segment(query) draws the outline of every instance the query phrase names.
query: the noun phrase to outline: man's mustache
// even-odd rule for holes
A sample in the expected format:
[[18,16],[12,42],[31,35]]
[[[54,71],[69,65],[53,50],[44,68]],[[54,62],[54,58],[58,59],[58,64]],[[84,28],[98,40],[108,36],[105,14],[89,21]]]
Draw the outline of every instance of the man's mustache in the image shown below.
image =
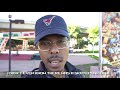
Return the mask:
[[54,58],[58,59],[63,60],[63,57],[60,55],[51,55],[49,56],[48,56],[47,60],[56,59]]

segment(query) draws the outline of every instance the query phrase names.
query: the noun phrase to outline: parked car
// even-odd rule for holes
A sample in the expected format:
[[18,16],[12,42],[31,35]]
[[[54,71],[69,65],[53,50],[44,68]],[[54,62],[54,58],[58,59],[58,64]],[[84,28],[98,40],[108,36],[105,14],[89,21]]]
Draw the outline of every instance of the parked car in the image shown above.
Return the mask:
[[73,48],[71,46],[69,49],[69,53],[73,53]]
[[40,54],[38,53],[37,53],[33,54],[33,56],[31,58],[31,60],[41,60]]

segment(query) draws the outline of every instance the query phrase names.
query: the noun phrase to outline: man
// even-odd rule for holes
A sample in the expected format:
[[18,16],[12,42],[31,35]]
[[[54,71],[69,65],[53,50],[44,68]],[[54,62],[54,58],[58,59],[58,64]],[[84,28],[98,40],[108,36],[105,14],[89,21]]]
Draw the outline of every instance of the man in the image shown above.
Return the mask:
[[[75,72],[76,72],[80,73],[81,71],[67,61],[69,52],[69,41],[70,37],[67,30],[67,26],[63,18],[57,15],[47,15],[43,17],[39,19],[38,19],[35,25],[35,39],[34,44],[38,47],[40,56],[42,60],[39,67],[31,71],[37,74],[30,74],[32,75],[26,74],[28,75],[24,75],[21,77],[28,78],[84,78],[84,75],[80,74],[76,74]],[[37,73],[38,71],[38,75]],[[43,72],[45,73],[42,73]]]

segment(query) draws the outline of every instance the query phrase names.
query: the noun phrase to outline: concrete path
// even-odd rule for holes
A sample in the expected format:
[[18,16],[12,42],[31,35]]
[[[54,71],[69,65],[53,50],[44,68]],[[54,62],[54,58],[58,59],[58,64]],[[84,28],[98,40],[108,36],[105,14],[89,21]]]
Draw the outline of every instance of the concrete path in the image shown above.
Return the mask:
[[[38,67],[40,62],[40,60],[30,60],[28,61],[29,60],[25,61],[16,60],[18,61],[12,60],[11,63],[11,70],[14,71],[31,71],[33,69]],[[98,63],[98,61],[93,59],[93,58],[90,57],[86,55],[69,55],[68,61],[74,65],[87,64],[94,63]],[[7,71],[8,71],[9,65],[9,61],[7,60],[0,60],[0,72]]]
[[87,64],[94,63],[98,63],[98,61],[92,58],[87,55],[69,55],[68,61],[74,65]]

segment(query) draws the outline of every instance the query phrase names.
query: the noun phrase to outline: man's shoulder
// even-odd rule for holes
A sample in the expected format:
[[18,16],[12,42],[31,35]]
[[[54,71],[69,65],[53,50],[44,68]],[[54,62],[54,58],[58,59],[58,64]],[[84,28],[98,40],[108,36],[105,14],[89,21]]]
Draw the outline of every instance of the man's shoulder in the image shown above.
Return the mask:
[[72,78],[85,78],[87,77],[83,74],[79,72],[81,72],[83,71],[77,68],[75,68],[77,67],[71,64],[72,63],[67,62],[66,65],[67,71],[70,72],[76,72],[76,74],[68,75]]
[[77,67],[73,65],[69,62],[67,62],[65,68],[66,66],[67,71],[75,72],[73,71],[77,72],[78,70],[80,73],[81,70],[77,68],[75,68]]

